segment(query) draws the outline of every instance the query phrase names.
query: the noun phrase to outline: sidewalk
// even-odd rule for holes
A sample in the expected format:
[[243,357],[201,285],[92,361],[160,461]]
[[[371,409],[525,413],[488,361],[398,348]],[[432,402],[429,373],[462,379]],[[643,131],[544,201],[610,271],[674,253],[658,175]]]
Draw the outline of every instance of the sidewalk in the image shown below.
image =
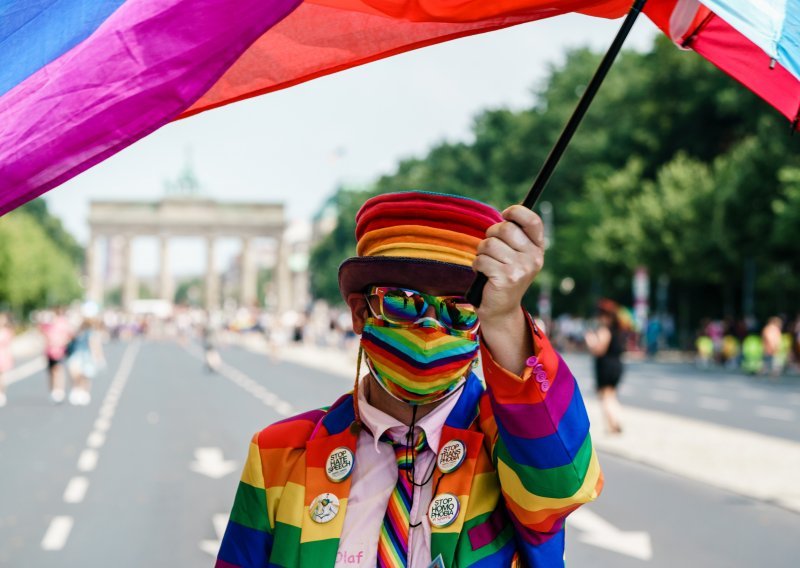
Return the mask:
[[[593,425],[591,432],[594,443],[599,450],[752,498],[772,503],[800,513],[800,486],[796,479],[800,469],[800,443],[758,434],[748,431],[653,411],[627,406],[625,412],[626,433],[619,436],[610,436],[603,431],[599,405],[591,395],[584,393],[588,412]],[[342,377],[343,390],[350,388],[355,377],[356,353],[346,353],[335,349],[305,345],[292,344],[281,347],[280,360],[321,370]],[[244,341],[245,348],[267,354],[266,344],[254,337]]]
[[677,373],[684,369],[698,371],[711,376],[727,376],[734,375],[748,378],[754,381],[762,381],[777,384],[795,385],[800,384],[800,371],[795,367],[790,366],[779,376],[760,375],[748,373],[739,368],[729,368],[716,364],[712,364],[705,368],[699,368],[696,362],[697,356],[695,352],[687,351],[669,350],[671,351],[660,351],[653,359],[649,359],[643,352],[626,352],[623,357],[626,364],[632,368],[639,363],[654,363],[664,367],[674,369]]
[[15,360],[19,361],[43,354],[44,349],[44,339],[40,332],[34,329],[30,329],[17,335],[12,342],[12,354]]
[[44,340],[41,334],[35,330],[29,330],[14,337],[11,348],[15,363],[13,368],[6,374],[5,381],[7,387],[14,383],[27,378],[40,371],[46,368],[47,362],[43,354],[44,348]]

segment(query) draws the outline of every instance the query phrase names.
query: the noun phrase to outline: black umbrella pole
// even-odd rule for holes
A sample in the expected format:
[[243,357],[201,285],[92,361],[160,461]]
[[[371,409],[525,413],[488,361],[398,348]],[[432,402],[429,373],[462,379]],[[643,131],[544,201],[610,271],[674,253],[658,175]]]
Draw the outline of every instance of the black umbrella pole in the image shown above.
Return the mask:
[[[530,189],[522,205],[530,209],[534,208],[562,156],[611,67],[644,5],[647,0],[636,0],[626,17],[621,27],[578,103],[573,113],[543,164]],[[478,272],[465,297],[474,307],[479,307],[482,300],[483,290],[489,279],[482,273]]]

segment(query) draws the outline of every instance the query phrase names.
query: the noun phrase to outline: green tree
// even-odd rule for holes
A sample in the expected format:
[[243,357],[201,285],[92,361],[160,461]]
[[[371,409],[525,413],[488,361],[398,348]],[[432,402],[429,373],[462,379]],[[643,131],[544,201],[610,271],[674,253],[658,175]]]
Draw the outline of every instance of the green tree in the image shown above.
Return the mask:
[[333,198],[333,203],[337,213],[337,222],[333,230],[312,250],[309,263],[312,295],[317,298],[324,299],[330,302],[337,303],[342,301],[338,286],[338,267],[345,259],[355,255],[355,216],[362,203],[371,196],[371,192],[362,191],[339,188]]
[[62,305],[80,297],[82,292],[79,280],[77,267],[70,256],[55,242],[50,238],[44,228],[32,217],[24,211],[16,211],[0,219],[0,303],[15,311],[23,313],[46,306]]
[[[568,275],[576,284],[571,295],[553,294],[553,311],[587,311],[600,293],[629,303],[632,271],[646,265],[653,276],[666,275],[671,282],[670,310],[681,313],[685,328],[702,316],[741,315],[744,276],[747,267],[756,264],[759,315],[792,309],[791,301],[800,295],[800,256],[793,251],[800,203],[800,141],[788,135],[785,120],[765,103],[696,54],[676,49],[667,38],[658,38],[647,53],[623,51],[549,183],[545,197],[553,206],[555,244],[547,253],[547,274],[555,284]],[[338,208],[338,229],[321,242],[312,256],[313,290],[318,297],[338,299],[334,265],[354,252],[353,215],[369,194],[421,188],[478,198],[500,208],[521,200],[599,62],[600,55],[584,48],[569,52],[563,65],[551,67],[548,76],[533,89],[531,106],[523,110],[489,109],[474,117],[471,140],[435,144],[425,155],[402,160],[394,172],[378,178],[368,192],[350,195],[352,201]]]
[[50,214],[46,202],[42,197],[31,201],[22,206],[18,210],[29,215],[38,222],[46,234],[53,242],[58,243],[60,247],[76,265],[80,265],[84,259],[84,249],[64,227],[60,219]]

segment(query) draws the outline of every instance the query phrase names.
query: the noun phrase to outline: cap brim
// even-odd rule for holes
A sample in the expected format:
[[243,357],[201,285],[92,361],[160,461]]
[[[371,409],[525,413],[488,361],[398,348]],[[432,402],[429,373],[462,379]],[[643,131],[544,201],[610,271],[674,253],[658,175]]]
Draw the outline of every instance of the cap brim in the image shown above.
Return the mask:
[[471,267],[433,260],[404,257],[376,257],[354,257],[346,260],[340,265],[338,277],[340,291],[344,300],[352,293],[362,292],[370,285],[390,285],[416,289],[435,290],[443,294],[463,295],[474,280],[475,273]]

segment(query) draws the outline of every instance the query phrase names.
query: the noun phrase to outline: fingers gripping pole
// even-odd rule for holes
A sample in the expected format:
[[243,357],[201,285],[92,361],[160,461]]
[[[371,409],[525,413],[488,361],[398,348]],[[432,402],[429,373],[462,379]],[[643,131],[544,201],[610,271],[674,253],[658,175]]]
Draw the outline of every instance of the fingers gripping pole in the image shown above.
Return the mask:
[[[573,113],[543,164],[522,204],[529,209],[534,208],[558,163],[613,63],[616,58],[637,17],[641,12],[647,0],[636,0],[626,17],[621,27],[577,105]],[[483,290],[489,279],[482,273],[478,272],[473,282],[465,295],[466,299],[477,308],[481,305]]]

